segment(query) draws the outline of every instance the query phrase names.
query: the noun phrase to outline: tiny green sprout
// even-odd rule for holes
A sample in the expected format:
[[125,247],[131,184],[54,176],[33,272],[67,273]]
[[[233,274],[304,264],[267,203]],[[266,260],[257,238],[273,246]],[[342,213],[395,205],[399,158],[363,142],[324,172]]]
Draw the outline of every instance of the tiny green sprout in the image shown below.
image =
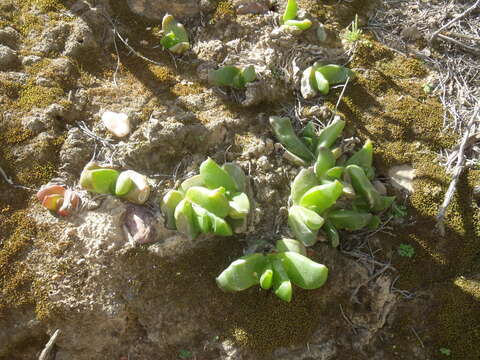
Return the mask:
[[193,355],[191,351],[185,349],[181,349],[179,352],[179,357],[182,359],[187,359],[192,358]]
[[161,210],[164,217],[166,227],[172,230],[176,229],[190,239],[194,239],[201,233],[211,233],[221,236],[231,236],[234,232],[240,232],[244,230],[250,209],[250,200],[245,192],[247,188],[247,179],[241,168],[233,163],[227,163],[220,167],[213,159],[209,158],[200,165],[200,173],[182,182],[177,190],[171,190],[166,193],[161,202]]
[[433,89],[432,88],[429,84],[424,84],[422,88],[425,94],[429,94],[431,93]]
[[167,13],[162,20],[162,30],[163,36],[160,41],[163,47],[176,54],[181,54],[188,50],[190,46],[188,35],[184,27],[181,23],[177,22],[173,16]]
[[401,243],[403,244],[400,244],[397,251],[400,256],[405,257],[411,258],[414,256],[415,252],[415,250],[411,245]]
[[308,29],[312,26],[312,22],[309,19],[297,20],[297,16],[298,8],[296,0],[288,0],[286,8],[280,22],[281,22],[282,26],[287,27],[291,27],[296,28],[303,31]]
[[283,239],[277,242],[276,247],[277,252],[271,253],[267,255],[256,253],[244,256],[232,262],[216,279],[217,284],[222,290],[235,292],[247,289],[255,285],[259,285],[262,289],[267,290],[271,288],[275,294],[282,300],[290,302],[293,294],[293,284],[305,289],[317,289],[324,285],[328,277],[328,268],[321,264],[315,262],[306,257],[306,248],[299,242],[292,239]]
[[211,84],[215,86],[225,86],[232,87],[237,89],[241,89],[245,88],[246,84],[252,82],[256,80],[256,74],[254,66],[250,65],[242,70],[234,66],[225,66],[220,68],[216,70],[210,70],[208,74],[208,79]]
[[331,85],[335,85],[346,82],[348,79],[352,79],[356,76],[353,71],[343,66],[334,64],[322,65],[316,63],[303,71],[300,87],[302,96],[307,99],[314,97],[319,93],[326,96],[329,92]]
[[451,350],[447,348],[440,348],[439,350],[442,355],[449,356],[451,355]]
[[343,33],[343,38],[347,41],[351,43],[354,43],[361,39],[362,34],[362,30],[358,28],[358,13],[357,15],[356,13],[355,18],[352,22],[346,29],[344,35]]

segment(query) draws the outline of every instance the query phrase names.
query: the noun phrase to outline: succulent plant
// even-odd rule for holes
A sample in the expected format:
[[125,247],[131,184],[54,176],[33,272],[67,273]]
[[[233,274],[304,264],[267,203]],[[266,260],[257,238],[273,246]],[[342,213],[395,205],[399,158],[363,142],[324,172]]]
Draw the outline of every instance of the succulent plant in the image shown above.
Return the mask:
[[90,162],[85,167],[82,172],[80,179],[80,186],[89,191],[101,194],[108,194],[115,195],[121,198],[136,204],[144,204],[147,200],[150,194],[151,189],[146,176],[132,170],[120,172],[114,169],[103,167],[94,162]]
[[303,71],[301,82],[301,93],[303,97],[307,99],[316,96],[319,92],[323,95],[328,95],[330,88],[330,86],[346,82],[348,78],[353,79],[355,75],[353,71],[343,66],[334,64],[322,65],[316,63]]
[[292,239],[282,239],[276,242],[276,252],[265,255],[261,253],[256,253],[244,256],[232,262],[216,279],[217,284],[223,291],[241,291],[258,284],[262,289],[267,290],[272,288],[275,294],[281,299],[285,301],[290,302],[292,298],[293,288],[292,283],[304,289],[317,289],[324,285],[328,277],[328,268],[321,264],[315,262],[306,257],[306,248],[299,242]]
[[183,25],[177,21],[175,19],[172,15],[166,14],[162,21],[162,30],[163,36],[160,41],[162,46],[167,49],[173,53],[177,54],[181,54],[188,50],[190,46],[188,35]]
[[55,212],[61,216],[69,216],[77,209],[80,202],[79,196],[71,189],[60,185],[49,184],[42,187],[37,193],[37,197],[44,207],[51,211]]
[[254,66],[248,66],[242,70],[234,66],[225,66],[215,70],[210,70],[208,74],[208,80],[212,85],[219,86],[227,86],[239,89],[245,88],[247,83],[252,82],[256,80],[256,74]]
[[309,19],[297,20],[297,16],[298,8],[296,0],[288,0],[286,8],[280,22],[281,22],[282,26],[287,27],[294,27],[299,29],[303,31],[308,29],[312,26],[312,22]]
[[246,192],[246,177],[241,168],[232,163],[227,163],[220,167],[213,159],[209,158],[200,165],[200,174],[192,177],[184,181],[177,190],[171,190],[166,193],[161,203],[161,209],[165,219],[166,228],[176,229],[191,239],[195,239],[200,233],[211,233],[221,236],[230,236],[235,231],[239,232],[245,223],[250,210],[250,202]]
[[288,219],[289,227],[296,239],[302,242],[305,246],[310,246],[316,243],[318,233],[322,228],[334,247],[338,246],[340,238],[338,230],[354,231],[366,228],[373,229],[379,226],[380,220],[378,215],[392,205],[394,197],[384,196],[379,193],[371,182],[375,175],[373,164],[373,143],[368,139],[362,148],[345,160],[341,156],[341,147],[332,149],[344,128],[345,122],[338,118],[318,134],[312,123],[308,123],[301,133],[302,137],[297,136],[288,118],[271,117],[270,121],[274,133],[280,142],[290,154],[289,158],[294,157],[302,161],[302,165],[306,167],[299,172],[291,184],[290,205]]

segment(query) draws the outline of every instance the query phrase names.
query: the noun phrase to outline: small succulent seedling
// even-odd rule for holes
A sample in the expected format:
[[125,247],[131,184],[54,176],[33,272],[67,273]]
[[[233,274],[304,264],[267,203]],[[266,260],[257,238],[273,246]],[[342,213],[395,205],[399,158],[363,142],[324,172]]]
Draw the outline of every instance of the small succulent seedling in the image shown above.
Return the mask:
[[255,285],[259,285],[263,289],[267,290],[272,288],[275,294],[281,299],[285,301],[290,302],[292,298],[293,288],[292,283],[304,289],[317,289],[324,285],[328,277],[328,268],[321,264],[315,262],[306,257],[306,248],[299,242],[292,239],[284,239],[277,241],[276,252],[265,255],[264,254],[256,253],[244,256],[231,263],[216,279],[217,284],[223,291],[241,291]]
[[334,64],[322,65],[316,63],[303,71],[301,82],[301,93],[303,97],[307,99],[315,96],[319,93],[326,96],[329,92],[330,86],[346,82],[348,78],[354,78],[354,72],[343,66]]
[[199,233],[211,233],[222,236],[230,236],[235,231],[240,231],[246,223],[246,220],[250,210],[250,204],[249,199],[245,192],[247,184],[246,177],[241,168],[232,163],[226,163],[221,167],[209,157],[200,166],[200,174],[192,177],[184,181],[177,190],[170,190],[164,197],[161,204],[161,209],[165,219],[166,228],[176,229],[191,239],[195,239]]
[[451,355],[451,350],[447,348],[440,348],[439,350],[442,355],[449,356]]
[[297,20],[297,16],[298,8],[296,0],[288,0],[286,8],[280,22],[281,22],[282,26],[287,27],[293,27],[297,29],[303,30],[307,30],[312,26],[312,22],[309,19]]
[[173,53],[177,54],[181,54],[188,50],[190,46],[188,35],[183,25],[177,21],[175,19],[172,15],[166,14],[162,21],[162,28],[163,36],[160,41],[162,46],[167,49]]
[[407,244],[400,244],[398,248],[398,254],[403,257],[406,257],[411,258],[414,256],[415,252],[415,250],[411,245]]
[[94,162],[89,162],[82,171],[79,184],[85,189],[89,191],[101,194],[109,194],[118,196],[121,198],[136,204],[144,204],[147,200],[150,194],[151,188],[145,176],[134,171],[130,170],[120,172],[114,169],[102,167]]
[[225,86],[232,87],[238,89],[246,88],[245,87],[247,83],[252,82],[256,80],[256,74],[254,66],[248,66],[242,70],[234,66],[225,66],[215,70],[210,70],[208,74],[208,79],[211,84],[217,86]]
[[310,246],[316,243],[318,232],[322,229],[334,247],[338,246],[340,239],[338,230],[355,231],[363,229],[376,229],[380,223],[380,218],[377,214],[382,212],[393,204],[394,197],[382,196],[373,185],[370,180],[376,176],[372,163],[373,159],[373,143],[367,139],[363,147],[346,159],[341,158],[341,147],[334,147],[344,128],[345,122],[338,118],[318,133],[311,122],[301,131],[301,137],[297,136],[288,118],[276,117],[271,117],[270,121],[274,134],[289,154],[288,159],[295,159],[307,168],[302,169],[292,182],[290,198],[291,205],[289,209],[288,222],[290,228],[296,239],[300,240],[305,246]]
[[68,216],[77,209],[80,202],[78,195],[71,189],[60,185],[46,185],[41,188],[37,193],[37,197],[44,207],[51,211],[55,212],[61,216]]

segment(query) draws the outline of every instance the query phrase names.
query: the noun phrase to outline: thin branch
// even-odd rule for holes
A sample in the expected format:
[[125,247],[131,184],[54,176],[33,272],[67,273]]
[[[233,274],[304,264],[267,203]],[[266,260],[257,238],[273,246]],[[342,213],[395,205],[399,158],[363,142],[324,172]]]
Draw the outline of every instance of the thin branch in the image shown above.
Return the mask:
[[449,27],[456,22],[464,17],[472,11],[480,4],[480,0],[477,0],[474,4],[449,22],[440,28],[432,34],[429,41],[431,42],[435,37],[439,35],[439,33]]
[[480,110],[480,104],[477,104],[476,108],[469,122],[464,135],[461,142],[457,157],[457,161],[453,177],[451,182],[445,195],[444,201],[440,207],[437,216],[437,224],[436,226],[442,236],[446,235],[445,234],[444,218],[445,218],[446,211],[452,199],[456,189],[460,176],[464,169],[465,158],[464,154],[468,138],[475,122],[475,120]]
[[40,355],[38,359],[39,360],[46,360],[50,358],[50,354],[53,347],[58,337],[61,333],[61,332],[58,328],[51,337],[48,342],[45,346]]
[[425,347],[423,342],[419,336],[418,334],[412,326],[411,329],[412,332],[416,337],[419,341],[422,348],[424,348]]
[[351,77],[347,77],[347,79],[345,83],[338,99],[336,104],[334,112],[333,111],[331,120],[333,120],[334,117],[336,113],[341,100],[342,100],[343,96],[349,82],[350,78]]
[[441,34],[436,35],[441,39],[448,41],[457,45],[461,47],[467,51],[471,53],[476,55],[480,55],[480,49],[470,46],[459,41],[455,39],[448,36]]
[[15,184],[11,178],[9,177],[8,176],[4,170],[0,167],[0,174],[7,183],[8,184],[13,187],[25,190],[34,191],[34,189],[20,185]]

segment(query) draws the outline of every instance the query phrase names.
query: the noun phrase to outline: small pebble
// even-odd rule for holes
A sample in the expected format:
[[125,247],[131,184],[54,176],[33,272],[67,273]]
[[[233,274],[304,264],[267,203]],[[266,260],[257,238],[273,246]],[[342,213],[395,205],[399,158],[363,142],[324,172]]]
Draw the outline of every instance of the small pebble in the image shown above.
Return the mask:
[[106,128],[113,134],[118,137],[124,137],[128,135],[131,131],[130,122],[128,115],[124,113],[116,113],[108,110],[103,113],[102,117],[102,121]]

